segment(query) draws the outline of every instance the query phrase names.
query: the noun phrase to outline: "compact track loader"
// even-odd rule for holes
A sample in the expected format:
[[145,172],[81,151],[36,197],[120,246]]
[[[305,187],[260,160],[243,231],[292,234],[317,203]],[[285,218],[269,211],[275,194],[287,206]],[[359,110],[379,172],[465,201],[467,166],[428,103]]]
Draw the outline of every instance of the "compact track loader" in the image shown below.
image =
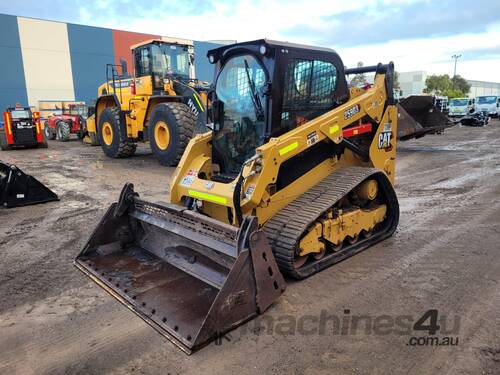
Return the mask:
[[[399,220],[399,207],[394,188],[398,112],[393,95],[393,64],[346,69],[336,51],[261,39],[222,47],[208,52],[209,62],[216,64],[215,87],[212,105],[214,123],[211,131],[194,137],[189,143],[176,170],[171,184],[170,203],[153,203],[142,200],[130,184],[125,185],[118,202],[110,207],[75,262],[77,267],[162,334],[188,353],[206,345],[209,341],[265,311],[286,290],[283,275],[299,279],[307,277],[361,251],[393,234]],[[346,74],[375,72],[375,85],[365,88],[348,88]]]
[[24,107],[17,105],[16,106],[7,108],[3,115],[4,119],[4,125],[3,129],[0,129],[0,148],[2,151],[6,151],[22,147],[22,148],[31,147],[48,148],[47,140],[43,133],[40,121],[40,116],[39,112],[33,112],[30,107]]
[[0,207],[10,208],[14,207],[23,206],[59,200],[58,196],[52,191],[32,176],[24,173],[24,172],[14,165],[7,164],[0,161]]
[[207,114],[206,108],[208,86],[194,77],[194,59],[193,46],[159,40],[149,40],[131,47],[135,71],[134,77],[126,73],[126,66],[110,64],[106,66],[106,82],[98,88],[98,96],[95,106],[95,114],[87,119],[85,127],[84,140],[92,145],[100,145],[107,157],[120,158],[132,156],[135,152],[138,142],[149,142],[152,152],[162,165],[177,165],[187,144],[195,133],[206,132]]

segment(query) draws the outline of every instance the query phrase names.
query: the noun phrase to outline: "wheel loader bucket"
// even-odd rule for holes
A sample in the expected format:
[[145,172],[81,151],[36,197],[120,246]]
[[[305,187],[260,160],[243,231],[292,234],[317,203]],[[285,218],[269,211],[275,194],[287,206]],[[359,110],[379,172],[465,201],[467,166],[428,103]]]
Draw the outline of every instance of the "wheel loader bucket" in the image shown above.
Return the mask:
[[412,95],[400,101],[397,106],[399,115],[398,124],[398,139],[405,140],[422,137],[427,134],[433,134],[441,132],[445,129],[454,125],[445,114],[440,111],[435,105],[433,96],[425,95]]
[[59,200],[58,196],[51,190],[44,185],[31,175],[26,174],[16,166],[0,162],[0,206],[8,208],[36,204]]
[[198,349],[217,337],[262,313],[285,291],[285,284],[265,235],[258,227],[255,217],[245,218],[239,229],[176,205],[143,201],[134,193],[132,184],[126,184],[122,191],[119,202],[112,204],[93,233],[90,239],[75,261],[75,265],[88,276],[160,333],[188,354]]

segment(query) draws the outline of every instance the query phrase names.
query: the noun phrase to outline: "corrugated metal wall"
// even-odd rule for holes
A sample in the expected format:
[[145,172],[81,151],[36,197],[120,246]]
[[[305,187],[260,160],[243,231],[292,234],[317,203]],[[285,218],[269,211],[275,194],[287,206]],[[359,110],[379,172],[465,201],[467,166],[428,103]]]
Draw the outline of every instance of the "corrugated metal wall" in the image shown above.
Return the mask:
[[[18,103],[38,106],[38,101],[57,100],[69,100],[84,101],[90,104],[97,94],[97,87],[106,80],[106,64],[111,63],[120,64],[120,57],[127,61],[129,73],[132,73],[133,67],[130,50],[131,45],[153,38],[161,38],[157,35],[145,34],[35,19],[0,14],[0,113],[6,107]],[[208,63],[206,56],[208,49],[218,47],[218,44],[194,41],[188,41],[194,44],[196,56],[195,64],[196,74],[199,79],[211,82],[213,78],[213,66]]]
[[211,49],[216,48],[222,46],[214,43],[206,42],[194,41],[195,57],[195,64],[196,74],[198,78],[204,81],[212,82],[214,73],[214,66],[208,63],[207,52]]
[[0,106],[0,113],[8,106],[15,105],[17,102],[25,104],[28,100],[24,75],[23,62],[17,22],[17,17],[0,14]]

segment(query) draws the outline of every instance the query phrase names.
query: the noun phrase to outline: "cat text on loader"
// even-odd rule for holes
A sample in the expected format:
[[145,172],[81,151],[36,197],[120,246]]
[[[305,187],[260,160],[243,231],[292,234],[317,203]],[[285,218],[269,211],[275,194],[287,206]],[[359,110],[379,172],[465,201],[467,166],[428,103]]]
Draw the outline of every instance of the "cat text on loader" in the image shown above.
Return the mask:
[[[76,260],[76,266],[161,333],[188,353],[202,346],[216,337],[263,312],[286,289],[282,274],[300,279],[309,276],[390,236],[397,226],[399,215],[398,202],[393,188],[396,151],[397,110],[393,97],[393,63],[345,70],[340,57],[332,50],[264,40],[258,40],[223,47],[209,51],[209,60],[216,65],[212,131],[198,135],[191,140],[176,170],[171,186],[170,203],[152,203],[142,200],[128,183],[122,191],[119,201],[111,206]],[[345,75],[358,72],[375,72],[375,84],[368,89],[348,88]]]
[[138,141],[149,142],[153,153],[162,165],[177,165],[187,144],[194,134],[206,131],[206,118],[207,86],[194,78],[194,57],[192,45],[187,45],[156,40],[151,40],[131,47],[135,68],[135,74],[132,78],[127,74],[125,65],[107,65],[107,81],[98,88],[98,98],[95,105],[96,114],[87,121],[84,140],[93,145],[100,145],[107,156],[115,158],[129,157],[134,154]]

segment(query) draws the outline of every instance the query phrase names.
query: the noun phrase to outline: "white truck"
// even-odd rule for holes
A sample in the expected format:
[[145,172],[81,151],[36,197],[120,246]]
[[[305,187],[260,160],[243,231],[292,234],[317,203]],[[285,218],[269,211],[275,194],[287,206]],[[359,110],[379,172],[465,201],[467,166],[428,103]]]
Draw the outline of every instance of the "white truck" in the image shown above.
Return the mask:
[[482,112],[486,114],[491,117],[498,117],[500,114],[500,96],[492,95],[486,96],[480,96],[476,97],[476,109],[478,112]]
[[449,112],[449,117],[459,117],[468,115],[471,111],[475,109],[475,99],[464,97],[462,98],[454,98],[449,100],[449,106],[448,104]]

